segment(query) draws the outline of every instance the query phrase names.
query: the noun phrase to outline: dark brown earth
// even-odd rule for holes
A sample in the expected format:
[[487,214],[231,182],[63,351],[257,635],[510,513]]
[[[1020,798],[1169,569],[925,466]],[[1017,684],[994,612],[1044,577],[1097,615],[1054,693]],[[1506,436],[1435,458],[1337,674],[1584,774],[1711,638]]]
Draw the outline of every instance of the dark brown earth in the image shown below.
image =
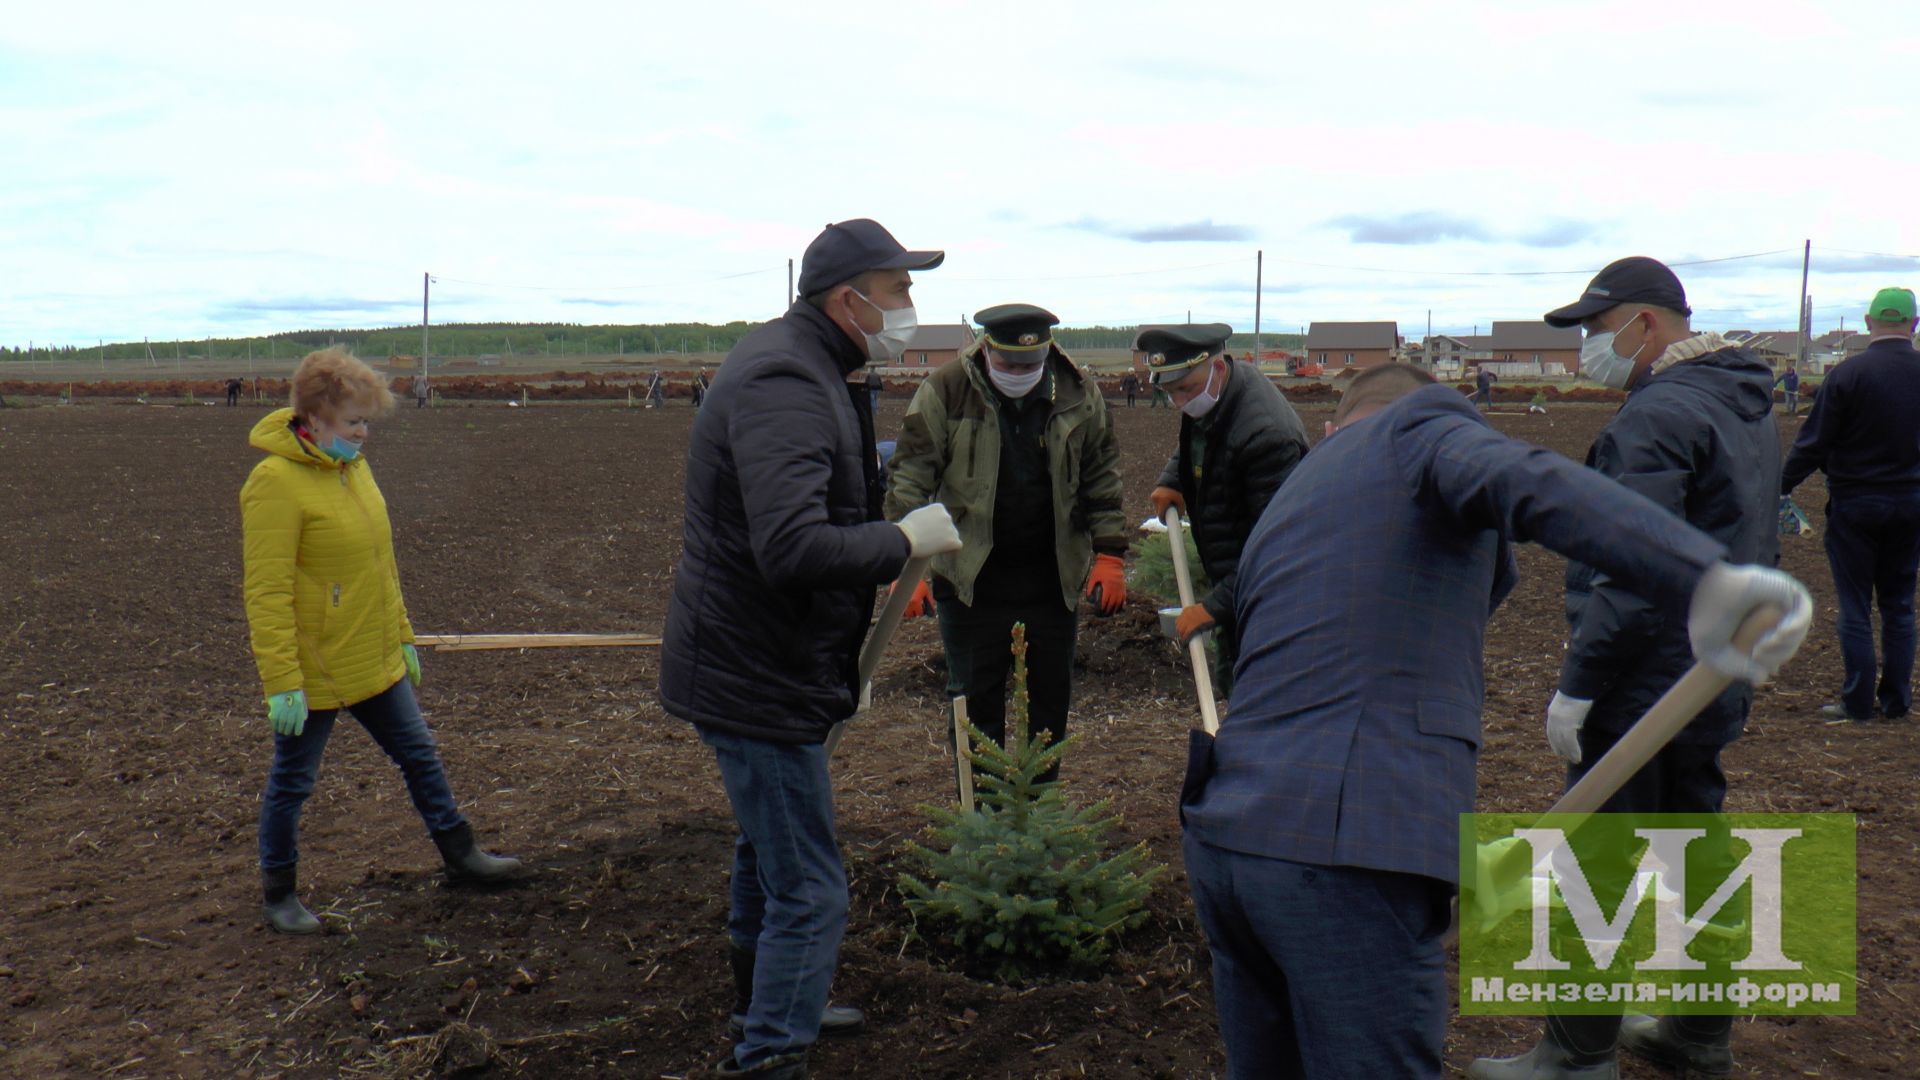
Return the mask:
[[[255,458],[245,437],[259,410],[90,404],[0,411],[0,1077],[416,1076],[456,1071],[489,1076],[690,1076],[725,1052],[724,891],[731,823],[709,752],[653,702],[656,656],[644,649],[429,654],[422,696],[464,807],[488,842],[539,867],[525,886],[495,893],[448,890],[395,772],[361,733],[342,727],[305,820],[301,888],[329,932],[312,940],[273,937],[258,922],[253,827],[270,745],[244,633],[236,491]],[[939,647],[931,625],[908,624],[881,674],[872,722],[854,731],[834,768],[855,901],[835,995],[869,1010],[871,1034],[815,1053],[817,1077],[1208,1077],[1223,1071],[1203,944],[1190,913],[1174,807],[1193,692],[1171,647],[1155,637],[1151,602],[1137,596],[1120,619],[1085,623],[1069,785],[1081,800],[1111,795],[1126,818],[1119,838],[1144,840],[1172,870],[1106,979],[1009,989],[941,970],[914,941],[893,885],[902,842],[922,825],[914,804],[944,798],[951,782],[939,723]],[[680,405],[661,411],[582,407],[405,409],[378,428],[370,454],[390,503],[413,620],[421,632],[658,630],[678,544],[681,464],[692,411]],[[1831,588],[1817,538],[1786,540],[1785,565],[1815,589],[1819,623],[1803,655],[1760,698],[1747,736],[1727,753],[1734,810],[1854,811],[1860,822],[1860,1015],[1738,1025],[1741,1076],[1920,1076],[1914,945],[1920,884],[1912,725],[1827,726],[1816,714],[1839,684]],[[1562,783],[1540,729],[1561,649],[1559,558],[1527,548],[1523,584],[1490,626],[1482,808],[1544,809]],[[1117,409],[1131,519],[1147,517],[1146,495],[1175,431],[1171,412]],[[1600,407],[1557,407],[1548,418],[1498,415],[1497,427],[1578,457],[1608,413]],[[1532,1020],[1469,1018],[1451,1024],[1446,1057],[1456,1071],[1477,1054],[1514,1052],[1532,1041]],[[897,428],[904,401],[886,401],[882,432]],[[1822,503],[1817,477],[1802,505]]]

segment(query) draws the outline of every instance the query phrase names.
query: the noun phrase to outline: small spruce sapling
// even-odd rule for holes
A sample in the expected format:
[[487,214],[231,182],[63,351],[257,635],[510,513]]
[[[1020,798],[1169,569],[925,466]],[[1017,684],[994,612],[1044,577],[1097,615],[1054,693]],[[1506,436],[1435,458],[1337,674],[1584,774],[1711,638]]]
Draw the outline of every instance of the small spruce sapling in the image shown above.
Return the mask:
[[1057,782],[1040,779],[1055,769],[1074,739],[1052,746],[1049,731],[1030,735],[1024,624],[1013,628],[1014,669],[1009,748],[1000,747],[969,723],[970,757],[976,769],[976,809],[968,814],[951,807],[920,807],[932,819],[927,846],[908,841],[907,856],[920,872],[903,874],[899,882],[918,930],[934,934],[961,950],[972,966],[1007,982],[1050,971],[1091,972],[1104,966],[1118,937],[1146,920],[1145,900],[1165,866],[1148,864],[1144,842],[1113,855],[1105,852],[1104,835],[1118,820],[1106,799],[1085,808],[1068,804]]

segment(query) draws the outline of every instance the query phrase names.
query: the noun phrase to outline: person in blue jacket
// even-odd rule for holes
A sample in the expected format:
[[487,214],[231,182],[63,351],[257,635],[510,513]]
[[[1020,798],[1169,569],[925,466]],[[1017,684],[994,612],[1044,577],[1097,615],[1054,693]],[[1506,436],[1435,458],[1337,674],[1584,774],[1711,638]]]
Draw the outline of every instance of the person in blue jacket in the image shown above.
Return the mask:
[[[1530,541],[1597,567],[1639,593],[1681,605],[1700,661],[1737,679],[1762,680],[1794,652],[1805,634],[1812,604],[1803,586],[1771,567],[1729,565],[1724,546],[1646,498],[1555,453],[1496,433],[1462,395],[1408,364],[1385,364],[1357,375],[1343,395],[1326,439],[1308,454],[1268,505],[1242,555],[1235,613],[1243,634],[1234,702],[1213,746],[1213,769],[1183,806],[1185,863],[1212,958],[1216,1005],[1232,1078],[1438,1077],[1448,1008],[1443,940],[1458,879],[1458,815],[1473,809],[1483,687],[1482,644],[1486,621],[1517,580],[1511,544]],[[1777,604],[1789,617],[1748,657],[1730,644],[1739,621],[1762,604]]]
[[[1920,352],[1913,345],[1916,316],[1914,293],[1901,287],[1879,291],[1866,314],[1870,340],[1865,350],[1837,366],[1824,382],[1787,459],[1780,490],[1785,496],[1816,469],[1826,473],[1828,496],[1824,540],[1840,609],[1837,627],[1845,673],[1839,701],[1822,707],[1828,719],[1866,721],[1875,714],[1894,721],[1910,715],[1916,646],[1915,603],[1917,569],[1920,565]],[[1877,683],[1871,609],[1877,598],[1881,619],[1881,664]]]

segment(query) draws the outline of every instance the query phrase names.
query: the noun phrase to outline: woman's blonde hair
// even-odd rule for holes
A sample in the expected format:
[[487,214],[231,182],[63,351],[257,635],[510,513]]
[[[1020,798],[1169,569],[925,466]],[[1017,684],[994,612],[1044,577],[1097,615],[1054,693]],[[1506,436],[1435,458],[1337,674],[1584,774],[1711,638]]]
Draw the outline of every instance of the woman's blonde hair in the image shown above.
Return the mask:
[[358,405],[376,415],[392,410],[394,400],[386,379],[340,345],[309,353],[300,363],[291,380],[290,403],[295,415],[303,419],[311,419],[321,412],[333,416],[348,405]]

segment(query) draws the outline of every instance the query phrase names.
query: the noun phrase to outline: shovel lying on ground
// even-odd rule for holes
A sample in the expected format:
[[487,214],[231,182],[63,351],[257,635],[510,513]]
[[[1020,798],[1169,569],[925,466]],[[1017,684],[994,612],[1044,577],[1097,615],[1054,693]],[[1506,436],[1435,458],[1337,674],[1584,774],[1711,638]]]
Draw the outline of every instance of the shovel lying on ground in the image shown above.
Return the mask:
[[[1187,645],[1201,711],[1201,727],[1190,729],[1188,762],[1182,785],[1180,805],[1184,807],[1197,797],[1213,769],[1213,745],[1220,724],[1203,633],[1194,635]],[[1169,506],[1163,518],[1167,528],[1167,536],[1182,608],[1195,604],[1191,573],[1187,560],[1183,522],[1178,507]]]
[[[929,565],[930,557],[909,558],[859,654],[855,701],[863,700],[879,663]],[[847,721],[843,720],[832,727],[825,742],[826,755],[830,758],[843,737]]]
[[[1696,662],[1547,813],[1554,814],[1587,814],[1594,813],[1704,709],[1728,687],[1733,680]],[[1532,904],[1532,846],[1514,836],[1477,845],[1473,878],[1462,882],[1453,934],[1469,919],[1483,931]],[[1746,654],[1784,618],[1782,610],[1766,605],[1750,613],[1733,636],[1734,646]]]

